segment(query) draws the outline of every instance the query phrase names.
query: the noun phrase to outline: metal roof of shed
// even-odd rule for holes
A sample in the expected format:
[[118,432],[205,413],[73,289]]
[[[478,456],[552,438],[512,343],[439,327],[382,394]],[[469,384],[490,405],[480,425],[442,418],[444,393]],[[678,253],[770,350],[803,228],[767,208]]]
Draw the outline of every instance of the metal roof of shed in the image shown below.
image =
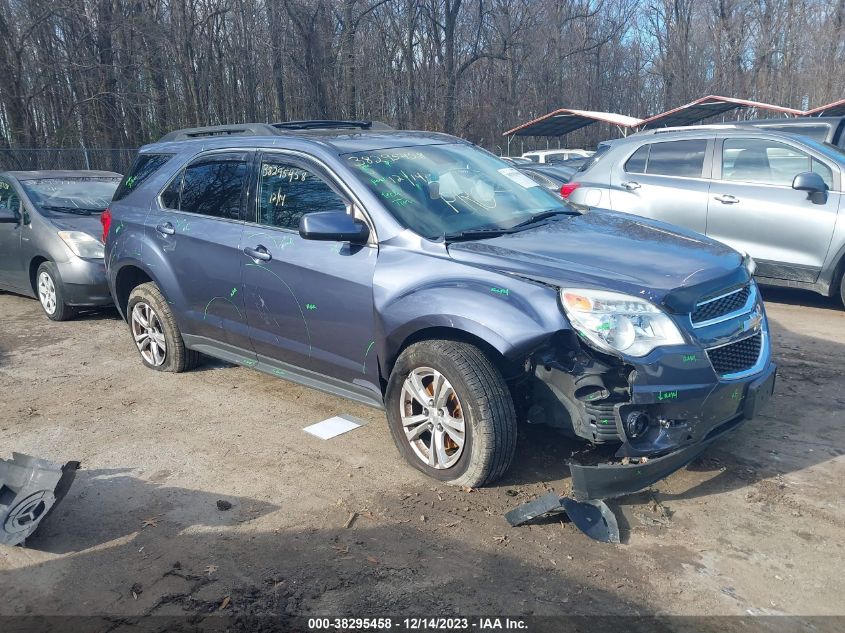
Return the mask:
[[650,117],[642,121],[640,128],[647,129],[655,127],[691,125],[705,119],[725,113],[735,109],[755,108],[759,110],[764,110],[799,116],[805,113],[800,110],[761,102],[714,95],[708,95],[684,105]]
[[505,136],[513,135],[520,136],[560,136],[589,125],[600,122],[607,123],[625,128],[635,127],[641,123],[641,119],[614,113],[561,108],[516,127],[504,133]]
[[804,116],[840,116],[845,115],[845,98],[837,101],[817,107],[817,108],[804,112]]

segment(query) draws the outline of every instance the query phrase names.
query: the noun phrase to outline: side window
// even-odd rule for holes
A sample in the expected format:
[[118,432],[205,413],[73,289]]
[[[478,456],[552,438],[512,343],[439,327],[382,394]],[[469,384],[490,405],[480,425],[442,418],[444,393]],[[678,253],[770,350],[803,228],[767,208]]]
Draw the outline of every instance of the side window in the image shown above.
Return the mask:
[[645,174],[646,170],[646,166],[649,154],[650,144],[646,144],[637,149],[626,162],[624,166],[624,170],[629,173]]
[[707,144],[707,139],[691,139],[689,140],[672,141],[652,144],[647,161],[646,173],[652,175],[662,175],[684,177],[702,177]]
[[187,166],[184,171],[179,210],[214,217],[239,220],[248,170],[247,162],[240,158],[211,156],[202,158]]
[[[758,139],[730,139],[724,139],[722,153],[722,180],[791,187],[795,175],[812,170],[813,162],[809,155],[789,145],[774,140]],[[816,162],[818,172],[832,186],[832,174],[828,168],[820,163]]]
[[162,193],[160,197],[162,206],[169,209],[179,210],[179,199],[181,191],[182,182],[184,174],[184,170],[182,170],[170,183]]
[[114,201],[119,201],[125,197],[151,176],[161,167],[170,160],[173,154],[139,154],[135,159],[129,171],[124,177],[118,187],[112,199]]
[[346,211],[346,202],[319,176],[313,172],[283,159],[264,158],[261,163],[258,187],[258,201],[259,223],[269,226],[294,230],[298,230],[300,218],[307,213],[322,211]]
[[820,175],[829,189],[833,189],[833,175],[830,167],[814,158],[812,160],[812,171]]
[[3,179],[0,179],[0,209],[12,210],[16,217],[20,217],[20,200],[11,183]]

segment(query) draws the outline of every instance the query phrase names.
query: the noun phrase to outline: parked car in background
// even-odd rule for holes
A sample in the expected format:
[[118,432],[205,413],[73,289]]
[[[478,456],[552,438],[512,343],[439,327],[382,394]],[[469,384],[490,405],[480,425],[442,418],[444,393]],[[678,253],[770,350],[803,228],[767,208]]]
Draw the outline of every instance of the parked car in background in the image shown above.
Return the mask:
[[527,158],[508,156],[500,156],[499,158],[504,161],[510,164],[519,166],[525,164],[531,164],[534,162]]
[[526,165],[519,165],[518,169],[539,185],[557,195],[562,196],[562,188],[569,180],[576,170],[576,168],[564,167],[559,164],[532,164]]
[[594,152],[582,149],[551,149],[547,150],[539,150],[526,152],[522,154],[522,158],[530,159],[533,162],[542,164],[568,160],[574,158],[585,158],[591,156]]
[[838,219],[842,212],[845,151],[807,137],[747,127],[698,126],[681,130],[645,132],[603,144],[593,161],[571,179],[569,201],[631,213],[689,228],[752,255],[757,264],[757,278],[760,283],[810,289],[826,296],[837,295],[845,302],[845,221]]
[[752,127],[771,131],[795,134],[806,136],[820,142],[827,143],[845,149],[845,116],[826,116],[824,117],[805,117],[749,120],[736,122],[736,127]]
[[507,163],[461,139],[442,134],[393,130],[368,122],[308,121],[201,128],[174,132],[144,148],[124,182],[134,184],[102,217],[109,286],[143,364],[153,370],[179,372],[194,366],[200,352],[385,409],[391,433],[400,453],[415,467],[433,478],[470,487],[492,482],[507,470],[515,452],[518,414],[594,443],[616,445],[620,461],[612,465],[571,465],[574,495],[599,499],[641,489],[686,464],[712,442],[757,413],[774,385],[766,316],[746,259],[726,246],[686,230],[610,212],[580,213]]
[[52,320],[65,320],[74,316],[78,308],[111,305],[111,299],[106,281],[101,238],[100,214],[107,208],[122,176],[115,172],[75,170],[71,171],[10,171],[0,173],[0,288],[39,299],[46,314]]

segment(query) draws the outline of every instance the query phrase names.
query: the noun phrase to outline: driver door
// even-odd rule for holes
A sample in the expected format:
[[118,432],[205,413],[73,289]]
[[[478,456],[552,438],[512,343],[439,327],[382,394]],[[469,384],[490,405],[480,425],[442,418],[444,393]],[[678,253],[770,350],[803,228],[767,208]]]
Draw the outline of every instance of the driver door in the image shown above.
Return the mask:
[[[834,185],[834,174],[831,167],[796,147],[779,140],[729,137],[724,139],[718,149],[721,165],[710,187],[706,235],[741,251],[748,252],[757,262],[759,276],[810,283],[815,282],[824,264],[832,238],[841,196]],[[824,204],[815,204],[806,193],[792,188],[793,179],[798,173],[813,171],[822,176],[830,190]]]

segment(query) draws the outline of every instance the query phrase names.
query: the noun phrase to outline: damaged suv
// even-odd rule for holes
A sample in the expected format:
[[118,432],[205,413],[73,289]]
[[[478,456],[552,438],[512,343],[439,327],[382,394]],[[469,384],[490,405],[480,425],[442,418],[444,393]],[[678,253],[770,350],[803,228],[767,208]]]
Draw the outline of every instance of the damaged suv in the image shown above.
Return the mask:
[[370,122],[312,121],[187,129],[175,132],[142,149],[103,222],[107,271],[111,291],[144,364],[154,370],[178,372],[191,368],[203,353],[384,409],[398,451],[415,467],[438,480],[468,486],[488,484],[506,473],[514,455],[518,419],[551,425],[588,442],[618,446],[613,464],[572,465],[573,494],[580,499],[612,497],[643,488],[687,463],[713,441],[753,416],[772,392],[775,374],[764,307],[752,277],[754,261],[704,236],[658,222],[606,211],[575,209],[493,155],[465,141],[442,134],[400,131]]

